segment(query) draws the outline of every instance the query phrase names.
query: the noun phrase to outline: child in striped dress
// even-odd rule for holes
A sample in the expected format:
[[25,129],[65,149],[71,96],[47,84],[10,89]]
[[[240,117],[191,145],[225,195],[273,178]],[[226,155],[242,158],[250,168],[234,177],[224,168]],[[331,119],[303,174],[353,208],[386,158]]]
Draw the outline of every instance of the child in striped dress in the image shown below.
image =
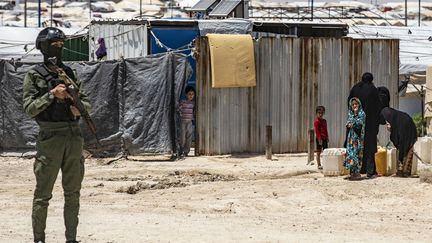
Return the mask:
[[180,154],[179,152],[180,157],[187,156],[189,154],[192,141],[193,132],[193,128],[192,121],[194,118],[194,110],[195,104],[194,100],[195,92],[194,88],[188,85],[185,90],[186,96],[186,100],[182,100],[180,103],[181,126],[180,139]]

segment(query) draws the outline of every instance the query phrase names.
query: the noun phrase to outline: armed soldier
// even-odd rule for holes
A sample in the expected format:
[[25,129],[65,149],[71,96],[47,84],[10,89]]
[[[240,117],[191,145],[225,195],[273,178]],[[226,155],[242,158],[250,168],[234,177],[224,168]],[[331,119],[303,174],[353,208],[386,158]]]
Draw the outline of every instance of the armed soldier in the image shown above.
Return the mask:
[[61,58],[65,39],[65,34],[57,28],[49,27],[42,30],[38,35],[36,41],[36,48],[40,50],[44,57],[44,64],[29,71],[25,77],[23,91],[24,111],[31,117],[35,119],[40,128],[36,146],[37,152],[34,164],[34,173],[36,177],[36,187],[34,193],[32,216],[33,233],[35,242],[45,242],[45,233],[48,205],[52,195],[52,190],[60,169],[62,173],[62,184],[64,192],[64,216],[66,243],[76,242],[81,184],[84,176],[84,160],[82,156],[83,140],[78,122],[82,112],[75,106],[77,97],[71,95],[66,84],[60,78],[58,70],[63,70],[78,88],[77,93],[82,105],[88,110],[91,106],[83,92],[81,83],[77,78],[72,69],[64,65]]

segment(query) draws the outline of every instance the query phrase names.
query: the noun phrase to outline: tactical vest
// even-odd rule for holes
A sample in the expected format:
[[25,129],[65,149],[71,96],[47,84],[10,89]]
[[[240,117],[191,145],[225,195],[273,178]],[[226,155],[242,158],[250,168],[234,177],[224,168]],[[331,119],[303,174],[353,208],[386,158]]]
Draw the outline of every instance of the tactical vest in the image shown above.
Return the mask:
[[[43,111],[36,116],[36,120],[40,121],[51,122],[60,122],[75,121],[75,118],[71,112],[69,107],[73,104],[70,99],[60,100],[54,97],[54,101]],[[59,84],[64,83],[62,80],[58,79],[58,74],[48,71],[44,65],[39,65],[33,69],[44,78],[47,83],[48,89],[49,91],[55,87]],[[75,81],[75,77],[73,72],[68,66],[63,66],[64,69],[67,75]]]

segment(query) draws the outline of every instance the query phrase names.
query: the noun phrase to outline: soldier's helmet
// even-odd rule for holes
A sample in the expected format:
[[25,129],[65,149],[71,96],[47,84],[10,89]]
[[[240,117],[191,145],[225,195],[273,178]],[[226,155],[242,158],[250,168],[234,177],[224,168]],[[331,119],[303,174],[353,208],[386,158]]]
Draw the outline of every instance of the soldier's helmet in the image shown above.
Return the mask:
[[63,42],[66,38],[66,34],[65,36],[64,32],[57,28],[53,27],[48,27],[40,31],[36,39],[36,43],[35,44],[37,49],[41,50],[42,54],[47,54],[50,47],[50,43],[54,41],[63,40]]

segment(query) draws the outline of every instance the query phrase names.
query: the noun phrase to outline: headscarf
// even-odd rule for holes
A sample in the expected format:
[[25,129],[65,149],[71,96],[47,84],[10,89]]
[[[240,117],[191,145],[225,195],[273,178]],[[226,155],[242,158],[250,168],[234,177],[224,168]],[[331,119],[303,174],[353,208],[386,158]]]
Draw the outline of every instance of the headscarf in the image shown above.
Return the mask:
[[[347,131],[346,152],[346,156],[345,160],[343,164],[351,173],[358,173],[361,171],[362,163],[362,152],[364,153],[365,120],[365,113],[363,110],[361,103],[359,99],[355,97],[352,97],[349,102],[350,105],[348,113],[347,126]],[[357,101],[359,105],[357,114],[354,113],[351,106],[354,101]],[[348,127],[349,124],[352,124],[352,126]]]
[[[379,97],[380,105],[380,112],[383,108],[391,106],[390,105],[390,94],[389,90],[385,87],[383,86],[379,86],[381,87],[377,87]],[[385,125],[386,124],[385,120],[381,114],[380,115],[379,122],[381,125]]]
[[377,87],[378,92],[379,96],[379,98],[381,105],[381,109],[385,108],[390,106],[390,93],[388,89],[384,86],[379,86],[381,87]]
[[365,84],[371,84],[373,80],[373,75],[371,73],[367,72],[363,73],[363,74],[361,78],[361,82],[359,84],[360,88],[361,87]]
[[107,55],[105,43],[104,38],[99,38],[98,41],[99,46],[97,50],[96,51],[96,56],[98,59],[102,58]]
[[411,117],[407,114],[403,112],[396,110],[392,108],[386,107],[381,111],[381,115],[391,126],[390,133],[390,139],[393,143],[395,147],[399,150],[399,161],[403,161],[403,159],[408,153],[411,148],[417,140],[417,132],[416,127]]
[[[350,105],[348,115],[347,126],[350,122],[353,126],[349,131],[349,132],[348,136],[352,136],[351,132],[356,132],[360,140],[362,141],[364,140],[365,132],[365,123],[366,115],[364,111],[363,110],[361,102],[357,97],[354,97],[350,99],[349,103]],[[354,100],[358,102],[359,106],[358,108],[358,112],[356,115],[352,109],[352,104]],[[359,150],[363,149],[363,144],[359,142]]]
[[365,72],[362,76],[362,82],[367,83],[371,83],[373,80],[374,79],[372,74],[368,72]]

